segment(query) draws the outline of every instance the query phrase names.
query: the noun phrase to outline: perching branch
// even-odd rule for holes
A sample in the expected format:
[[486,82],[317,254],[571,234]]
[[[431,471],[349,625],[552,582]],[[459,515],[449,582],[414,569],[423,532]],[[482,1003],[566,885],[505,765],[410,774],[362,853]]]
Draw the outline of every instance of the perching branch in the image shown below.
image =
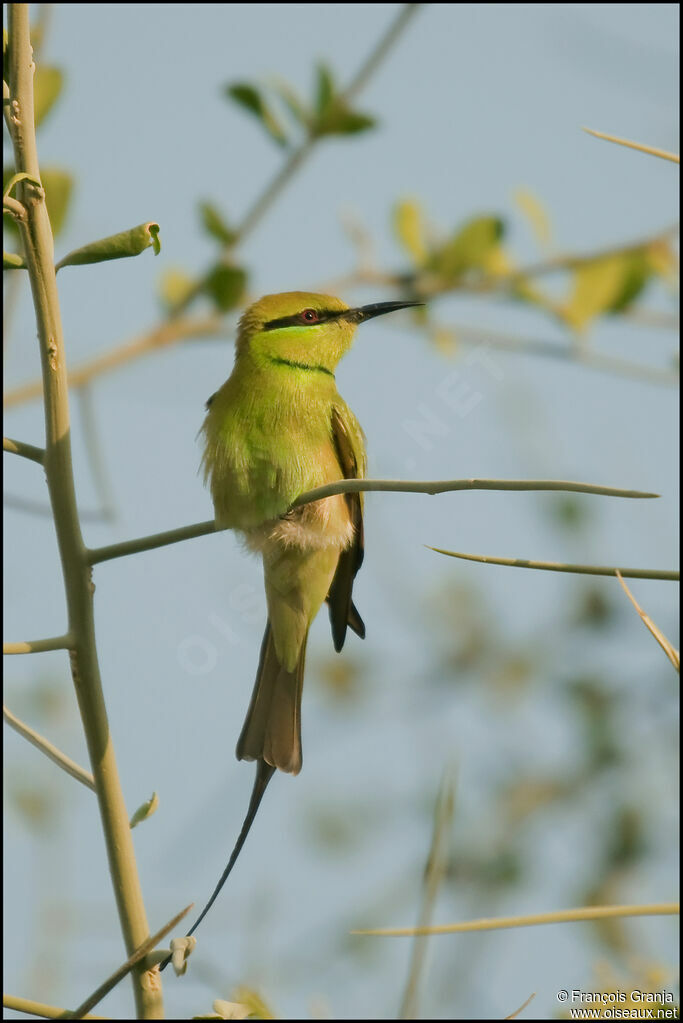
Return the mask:
[[616,576],[619,572],[622,576],[630,578],[651,579],[663,581],[678,581],[681,574],[677,571],[621,568],[610,566],[582,565],[509,558],[500,558],[488,556],[475,555],[451,551],[433,547],[428,547],[436,552],[447,556],[475,562],[505,566],[600,576]]
[[[480,479],[466,479],[446,481],[410,481],[390,480],[346,479],[316,488],[300,496],[290,507],[295,508],[311,502],[339,494],[377,491],[382,492],[435,494],[465,490],[526,491],[559,491],[584,493],[627,498],[657,498],[658,494],[566,481],[539,481]],[[164,532],[92,549],[88,553],[88,561],[92,565],[116,558],[139,553],[220,531],[212,519]]]
[[42,736],[27,725],[12,713],[7,707],[3,705],[3,718],[14,730],[38,749],[67,773],[87,787],[95,792],[95,785],[93,776]]
[[643,905],[595,906],[522,916],[487,918],[460,923],[420,928],[397,928],[353,930],[352,934],[372,936],[412,937],[418,935],[430,935],[493,930],[558,923],[627,917],[679,915],[679,903],[674,903]]

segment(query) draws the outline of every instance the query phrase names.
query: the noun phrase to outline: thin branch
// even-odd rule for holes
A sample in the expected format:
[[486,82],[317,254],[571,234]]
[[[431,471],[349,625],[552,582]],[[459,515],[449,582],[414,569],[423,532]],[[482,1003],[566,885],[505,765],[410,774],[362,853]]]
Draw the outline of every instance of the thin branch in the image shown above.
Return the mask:
[[481,919],[460,923],[420,928],[397,928],[353,930],[352,934],[372,936],[410,937],[417,935],[429,935],[494,930],[568,922],[589,921],[610,918],[649,916],[679,915],[679,903],[664,903],[662,904],[601,906],[596,906],[529,915]]
[[[291,509],[331,496],[348,493],[373,492],[416,493],[434,495],[442,493],[469,490],[520,491],[559,491],[584,493],[626,498],[658,498],[658,494],[568,481],[476,479],[465,479],[446,481],[420,481],[345,479],[319,487],[303,494],[291,505]],[[88,561],[92,565],[116,558],[135,554],[221,531],[212,519],[140,538],[88,550]]]
[[680,673],[680,653],[673,646],[643,609],[639,605],[623,578],[621,572],[617,570],[616,574],[624,591],[635,608],[644,624],[662,648],[677,671]]
[[22,221],[25,217],[26,213],[23,204],[10,195],[8,195],[3,197],[3,212],[8,214],[17,222]]
[[69,649],[73,643],[73,637],[69,634],[64,634],[60,636],[30,641],[23,641],[12,643],[3,643],[3,654],[23,654],[45,652],[65,649]]
[[[65,1018],[68,1010],[33,1000],[7,994],[3,996],[3,1007],[12,1010],[48,1019],[56,1019]],[[87,1019],[96,1019],[101,1020],[110,1018],[110,1017],[88,1014],[80,1018]]]
[[[163,323],[123,344],[114,348],[86,362],[69,372],[67,380],[70,388],[81,387],[102,374],[119,368],[138,358],[186,339],[214,335],[222,332],[224,328],[222,319],[214,315],[195,319],[178,319]],[[42,380],[38,379],[8,391],[3,400],[5,409],[17,406],[31,400],[39,398],[42,394]]]
[[451,557],[488,564],[579,574],[583,574],[599,576],[614,576],[618,573],[629,578],[651,579],[663,581],[678,581],[681,574],[677,571],[646,569],[633,569],[610,566],[582,565],[539,561],[524,559],[502,558],[469,554],[441,549],[426,545],[430,549],[438,553]]
[[[191,903],[157,932],[142,943],[135,952],[76,1009],[66,1014],[63,1018],[72,1019],[78,1019],[85,1018],[86,1013],[97,1004],[140,962],[171,932],[193,907],[194,903]],[[157,970],[156,982],[160,983]]]
[[485,328],[454,325],[440,328],[451,332],[456,344],[477,345],[506,352],[553,358],[576,363],[593,369],[657,384],[677,386],[680,381],[678,370],[655,367],[618,358],[581,347],[571,342],[561,344],[513,335]]
[[593,136],[600,139],[605,140],[655,156],[676,163],[680,163],[680,156],[671,152],[622,138],[588,128],[582,127],[584,131]]
[[[453,778],[446,774],[442,781],[436,803],[434,816],[433,833],[423,879],[423,897],[418,919],[418,927],[423,928],[429,926],[435,906],[437,894],[445,874],[447,855],[448,835],[453,818],[455,793]],[[412,951],[408,978],[399,1013],[399,1019],[417,1019],[419,981],[424,968],[427,945],[427,939],[423,937],[416,937]]]
[[505,1019],[513,1019],[517,1018],[536,996],[536,992],[533,992],[517,1010],[505,1017]]
[[98,496],[102,516],[106,521],[113,522],[116,516],[114,492],[106,467],[106,462],[99,434],[96,411],[92,399],[92,390],[89,385],[83,384],[78,388],[77,393],[82,422],[82,432],[91,474],[93,478]]
[[[73,638],[70,654],[71,672],[93,772],[112,885],[127,953],[132,954],[149,935],[129,824],[104,700],[96,646],[92,582],[77,508],[70,440],[70,422],[64,337],[54,263],[54,242],[43,190],[30,183],[41,179],[36,142],[33,89],[34,67],[31,48],[28,4],[12,3],[8,8],[9,64],[9,101],[4,108],[6,123],[13,144],[15,172],[22,176],[16,186],[27,216],[19,224],[36,319],[42,374],[46,441],[44,465],[60,555],[68,615],[68,629]],[[149,985],[140,966],[135,966],[133,981],[137,1015],[143,1018],[160,1018],[163,1014],[161,984]]]
[[14,715],[7,707],[3,705],[3,718],[14,730],[43,753],[68,774],[93,791],[96,791],[93,776],[42,736]]
[[[245,215],[237,230],[237,242],[241,242],[250,233],[310,155],[319,139],[310,135],[302,144],[293,151],[273,179],[256,199]],[[363,63],[339,98],[340,102],[350,102],[367,83],[383,61],[421,4],[405,4],[369,56]]]
[[44,449],[19,441],[7,437],[3,437],[3,450],[33,461],[39,464],[44,464],[45,453]]
[[[3,493],[3,505],[8,508],[31,515],[48,518],[52,518],[53,512],[49,503],[32,500],[12,494]],[[104,522],[111,521],[111,515],[105,510],[90,510],[86,509],[79,511],[80,522]]]

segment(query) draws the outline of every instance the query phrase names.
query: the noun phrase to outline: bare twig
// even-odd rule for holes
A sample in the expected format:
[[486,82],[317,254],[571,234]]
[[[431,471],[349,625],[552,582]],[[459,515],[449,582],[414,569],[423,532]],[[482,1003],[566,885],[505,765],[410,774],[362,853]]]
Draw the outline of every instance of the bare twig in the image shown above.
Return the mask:
[[505,1019],[513,1019],[517,1018],[536,996],[536,992],[533,992],[517,1010],[505,1017]]
[[632,141],[605,133],[584,127],[583,130],[594,137],[605,140],[630,148],[667,160],[680,164],[680,155],[644,144]]
[[353,930],[352,934],[372,936],[410,937],[417,935],[431,935],[494,930],[559,923],[589,921],[610,918],[649,916],[679,915],[679,903],[664,903],[662,904],[636,905],[594,906],[537,914],[495,918],[487,918],[460,923],[420,928],[393,928]]
[[[3,1007],[12,1010],[48,1019],[56,1019],[65,1018],[65,1014],[69,1011],[59,1007],[36,1001],[7,994],[3,996]],[[80,1018],[87,1019],[108,1019],[109,1017],[88,1014]]]
[[30,641],[23,641],[12,643],[3,643],[3,654],[23,654],[45,652],[65,649],[69,649],[73,643],[73,637],[69,634],[64,634],[60,636]]
[[[156,947],[163,938],[170,933],[192,908],[195,903],[192,903],[179,913],[155,934],[150,937],[141,944],[136,951],[75,1010],[66,1014],[63,1018],[72,1019],[79,1019],[84,1018],[87,1012],[97,1004],[140,962]],[[160,982],[157,974],[156,983]]]
[[666,581],[678,581],[681,574],[677,571],[646,569],[620,568],[611,566],[582,565],[531,560],[525,559],[502,558],[469,554],[441,549],[427,545],[429,549],[447,556],[481,563],[523,568],[600,576],[614,576],[618,573],[625,577]]
[[3,716],[5,721],[19,734],[43,753],[67,773],[87,787],[95,792],[95,785],[93,776],[42,736],[14,715],[7,707],[3,705]]
[[666,637],[647,614],[643,610],[638,603],[623,578],[622,572],[617,569],[616,574],[624,591],[635,608],[644,624],[662,648],[677,671],[680,672],[680,653],[673,646]]
[[[568,481],[473,479],[442,481],[419,481],[347,479],[319,487],[300,496],[290,507],[294,508],[331,496],[347,493],[373,492],[416,493],[434,495],[442,493],[469,490],[515,491],[559,491],[584,493],[625,498],[657,498],[658,494]],[[89,563],[93,565],[105,561],[134,554],[220,531],[212,519],[164,532],[92,549],[88,553]]]
[[3,437],[3,450],[17,455],[33,461],[41,465],[44,463],[45,453],[44,449],[19,441],[7,437]]

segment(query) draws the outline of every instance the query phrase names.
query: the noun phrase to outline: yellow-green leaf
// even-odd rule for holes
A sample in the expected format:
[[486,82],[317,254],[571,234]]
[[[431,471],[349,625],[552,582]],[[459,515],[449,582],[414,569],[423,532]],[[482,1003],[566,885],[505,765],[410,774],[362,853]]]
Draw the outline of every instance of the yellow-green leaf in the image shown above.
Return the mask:
[[237,237],[236,233],[227,223],[222,214],[216,206],[206,201],[199,202],[199,211],[203,227],[208,233],[222,244],[227,246],[233,244]]
[[133,228],[91,243],[68,254],[57,265],[57,269],[71,265],[81,265],[97,263],[110,260],[136,256],[151,246],[157,255],[160,250],[159,225],[154,222],[147,222]]
[[560,314],[567,324],[578,332],[584,331],[597,316],[618,312],[630,305],[644,287],[651,272],[643,249],[604,257],[581,264],[573,272],[573,285],[569,300],[559,308]]
[[261,94],[255,87],[247,83],[236,83],[226,86],[225,92],[232,100],[245,109],[258,119],[272,138],[280,145],[285,146],[289,143],[285,132]]
[[539,199],[529,190],[519,188],[512,194],[517,205],[527,218],[535,236],[540,246],[546,248],[550,245],[552,238],[552,231],[550,219],[547,211]]
[[399,242],[412,258],[414,263],[419,266],[424,263],[427,257],[427,246],[425,238],[424,221],[422,210],[418,202],[414,200],[405,199],[399,201],[394,208],[393,215],[393,225],[395,234]]
[[492,250],[500,241],[504,235],[505,225],[501,218],[489,215],[472,218],[461,227],[450,240],[433,254],[430,263],[432,269],[448,280],[455,280],[472,269],[482,269]]
[[3,269],[12,269],[25,268],[25,264],[22,256],[14,253],[3,251]]
[[44,120],[58,99],[63,87],[63,75],[61,70],[55,67],[41,65],[36,68],[34,79],[34,112],[35,126],[38,127]]
[[69,210],[74,183],[72,175],[68,172],[59,168],[47,166],[41,169],[41,180],[45,192],[47,209],[54,237],[58,236],[64,225]]
[[204,283],[204,290],[211,298],[220,312],[227,312],[237,306],[245,290],[247,279],[247,275],[243,268],[220,263],[216,265],[208,274]]
[[145,801],[134,813],[130,821],[130,828],[132,829],[155,813],[158,808],[159,802],[158,797],[155,791],[149,800]]
[[170,311],[182,306],[196,285],[196,281],[181,269],[172,267],[165,270],[161,275],[159,283],[159,290],[160,296],[166,308]]

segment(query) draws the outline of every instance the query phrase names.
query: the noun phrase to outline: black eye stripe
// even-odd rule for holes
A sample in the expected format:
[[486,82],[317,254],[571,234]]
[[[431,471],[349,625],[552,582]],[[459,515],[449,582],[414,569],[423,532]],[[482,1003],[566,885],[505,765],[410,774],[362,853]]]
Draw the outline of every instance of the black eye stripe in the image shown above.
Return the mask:
[[344,315],[346,310],[333,311],[331,310],[314,310],[317,314],[317,319],[308,323],[302,320],[302,313],[307,310],[302,310],[301,312],[285,317],[272,320],[265,323],[263,329],[270,330],[290,326],[313,326],[325,322],[336,319]]

